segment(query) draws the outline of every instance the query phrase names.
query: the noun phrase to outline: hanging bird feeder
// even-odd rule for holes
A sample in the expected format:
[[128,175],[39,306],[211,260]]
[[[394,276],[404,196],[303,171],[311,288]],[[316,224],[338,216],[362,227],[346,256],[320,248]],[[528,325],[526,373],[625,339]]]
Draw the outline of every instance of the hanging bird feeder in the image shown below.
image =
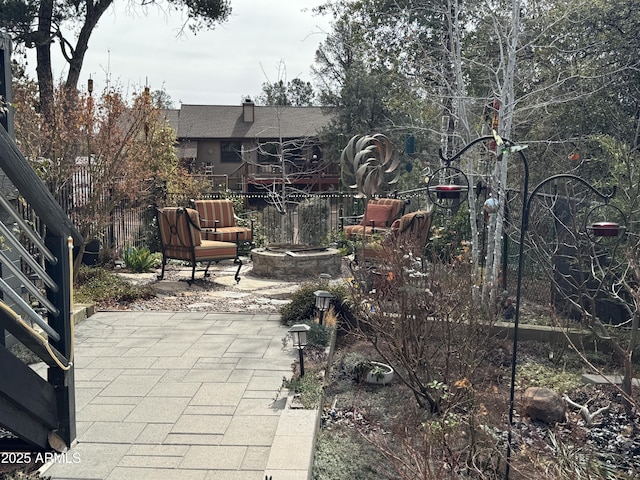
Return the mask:
[[427,191],[432,202],[439,207],[451,209],[456,207],[466,200],[469,189],[468,180],[462,171],[456,168],[446,166],[436,171],[429,179]]
[[612,222],[595,222],[589,227],[592,232],[594,236],[603,237],[615,237],[619,236],[623,229],[618,223]]
[[626,230],[626,218],[622,211],[617,207],[607,204],[594,207],[587,215],[585,221],[586,227],[585,229],[590,238],[616,238],[622,236]]
[[459,199],[463,192],[463,187],[459,185],[448,184],[450,185],[437,185],[433,187],[433,191],[434,191],[438,199]]

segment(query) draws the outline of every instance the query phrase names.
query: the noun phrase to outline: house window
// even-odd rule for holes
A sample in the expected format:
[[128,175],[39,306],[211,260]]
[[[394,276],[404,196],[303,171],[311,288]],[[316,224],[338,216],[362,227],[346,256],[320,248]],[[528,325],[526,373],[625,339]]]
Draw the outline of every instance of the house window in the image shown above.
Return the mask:
[[279,142],[260,142],[258,149],[258,159],[259,163],[280,163]]
[[284,155],[286,160],[293,163],[297,163],[304,162],[305,158],[304,160],[302,149],[294,143],[289,143],[291,144],[286,145]]
[[241,142],[221,142],[221,162],[242,162],[242,147]]

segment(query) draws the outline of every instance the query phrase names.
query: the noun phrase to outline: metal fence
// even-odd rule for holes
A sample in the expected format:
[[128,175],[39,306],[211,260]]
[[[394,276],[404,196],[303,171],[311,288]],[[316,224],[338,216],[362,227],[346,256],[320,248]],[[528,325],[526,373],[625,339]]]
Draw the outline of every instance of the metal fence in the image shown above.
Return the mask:
[[[319,192],[315,193],[293,192],[284,197],[272,192],[252,192],[232,193],[227,191],[223,194],[207,194],[200,198],[226,198],[234,201],[236,213],[241,217],[240,222],[248,225],[252,220],[254,225],[254,237],[258,245],[274,243],[298,243],[313,245],[339,240],[339,233],[344,218],[363,215],[365,199],[350,192]],[[98,260],[98,250],[108,258],[119,257],[127,246],[147,247],[156,252],[160,248],[154,209],[145,204],[134,205],[122,203],[111,209],[109,226],[95,234],[96,240],[88,246],[88,255]],[[62,206],[73,220],[86,203],[91,186],[86,172],[80,169],[74,181],[76,189],[62,190],[57,195]],[[523,283],[528,298],[539,303],[548,303],[550,296],[549,282],[528,267],[524,272]],[[515,289],[518,246],[515,233],[511,232],[504,237],[509,239],[505,249],[504,279],[509,290]],[[399,192],[394,195],[406,201],[405,213],[425,208],[430,204],[426,188],[403,192]],[[165,195],[158,203],[166,205],[189,206],[190,197],[186,194]],[[30,219],[27,208],[23,213]],[[449,221],[445,219],[441,221],[446,225]]]
[[[277,243],[300,243],[316,245],[327,241],[333,233],[339,231],[344,219],[363,214],[365,199],[348,192],[328,192],[314,193],[296,192],[282,196],[269,193],[227,193],[223,197],[234,201],[236,213],[246,225],[253,220],[256,239],[260,244]],[[120,204],[112,210],[109,227],[96,234],[102,247],[113,251],[117,254],[129,245],[158,248],[154,211],[146,205],[134,205]],[[425,189],[397,194],[398,198],[403,198],[407,201],[406,212],[417,210],[426,206],[428,202]],[[168,205],[189,206],[190,198],[186,195],[175,194],[166,196],[162,203]],[[81,198],[78,194],[63,196],[63,206],[74,218],[74,204]],[[209,194],[207,198],[221,198],[216,194]]]

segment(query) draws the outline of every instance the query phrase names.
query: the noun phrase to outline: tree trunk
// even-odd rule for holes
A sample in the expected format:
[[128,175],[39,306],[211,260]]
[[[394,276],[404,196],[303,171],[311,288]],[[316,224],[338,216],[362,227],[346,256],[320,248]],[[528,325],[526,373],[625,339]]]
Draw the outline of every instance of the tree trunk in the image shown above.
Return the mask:
[[67,76],[66,85],[67,89],[76,90],[78,85],[85,54],[88,48],[89,39],[95,28],[99,20],[108,7],[113,3],[113,0],[102,0],[94,4],[93,1],[86,1],[86,12],[84,22],[77,39],[75,47],[72,52],[71,56],[67,60],[69,63],[69,71]]
[[[501,101],[501,112],[499,117],[498,132],[502,137],[510,138],[512,129],[515,106],[515,91],[514,86],[517,61],[517,52],[520,33],[520,22],[521,0],[513,0],[511,21],[505,38],[507,39],[505,66],[503,73],[503,79],[501,91],[499,96]],[[485,282],[483,286],[483,299],[491,305],[497,300],[499,269],[501,264],[503,227],[507,186],[507,164],[509,160],[509,154],[504,154],[501,161],[496,163],[493,179],[498,188],[499,207],[494,234],[494,242],[487,245],[488,257],[492,259],[492,263],[486,265]]]
[[38,15],[38,27],[37,42],[35,47],[37,64],[36,69],[38,84],[41,111],[46,123],[51,124],[53,113],[54,91],[51,57],[51,47],[52,41],[51,34],[53,10],[53,0],[41,0]]

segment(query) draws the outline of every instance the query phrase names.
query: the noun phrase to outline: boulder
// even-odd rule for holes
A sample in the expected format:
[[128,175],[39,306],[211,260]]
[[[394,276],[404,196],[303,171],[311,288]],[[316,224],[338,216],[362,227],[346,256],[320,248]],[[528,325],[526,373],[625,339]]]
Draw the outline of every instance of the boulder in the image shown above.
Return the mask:
[[561,396],[551,389],[538,387],[529,387],[524,394],[524,414],[528,416],[533,420],[541,421],[547,424],[553,424],[565,421],[566,406]]

